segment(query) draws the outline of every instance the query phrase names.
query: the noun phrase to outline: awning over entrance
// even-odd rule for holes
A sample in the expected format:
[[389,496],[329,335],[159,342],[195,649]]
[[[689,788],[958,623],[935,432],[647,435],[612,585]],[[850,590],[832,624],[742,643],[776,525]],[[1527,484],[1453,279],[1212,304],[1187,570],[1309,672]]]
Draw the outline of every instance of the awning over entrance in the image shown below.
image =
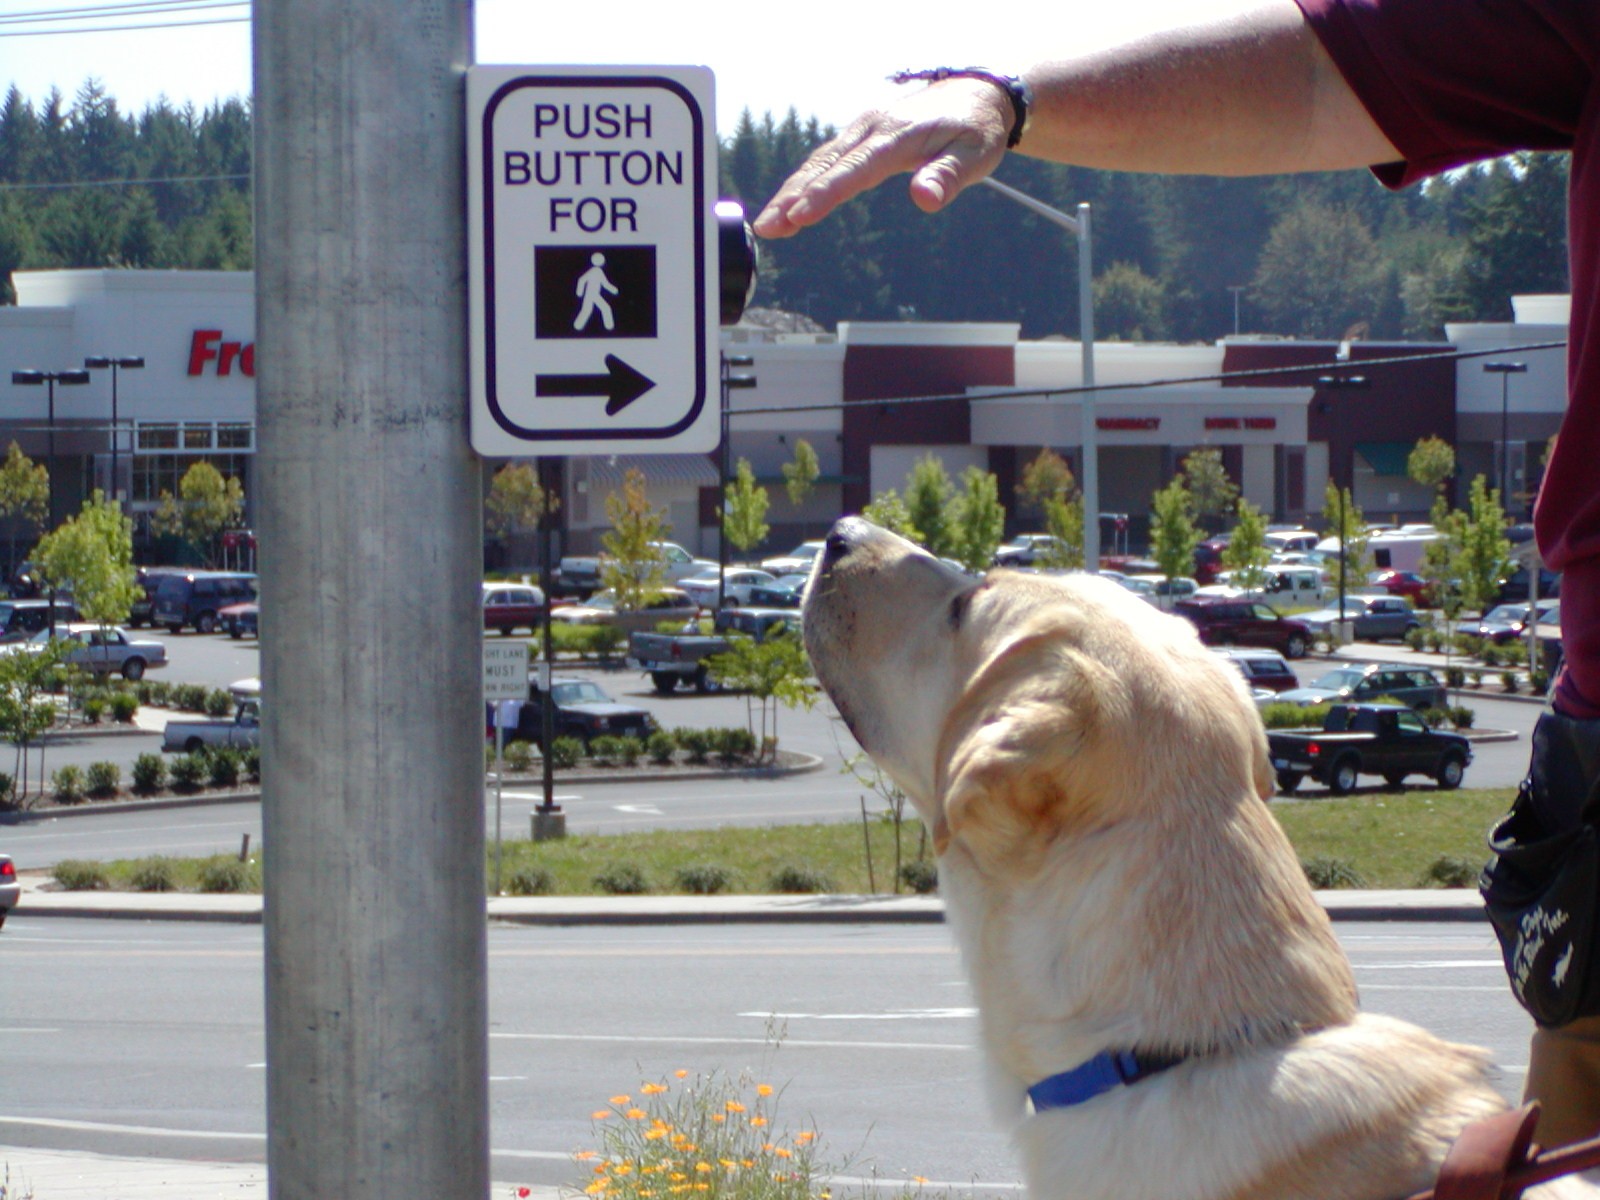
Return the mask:
[[588,483],[591,494],[604,494],[621,489],[627,471],[635,468],[643,474],[648,486],[716,486],[719,482],[718,471],[709,458],[702,454],[665,454],[661,455],[637,455],[593,456],[589,458]]
[[1377,475],[1403,477],[1408,475],[1408,460],[1412,447],[1404,442],[1356,443],[1355,450],[1373,469]]

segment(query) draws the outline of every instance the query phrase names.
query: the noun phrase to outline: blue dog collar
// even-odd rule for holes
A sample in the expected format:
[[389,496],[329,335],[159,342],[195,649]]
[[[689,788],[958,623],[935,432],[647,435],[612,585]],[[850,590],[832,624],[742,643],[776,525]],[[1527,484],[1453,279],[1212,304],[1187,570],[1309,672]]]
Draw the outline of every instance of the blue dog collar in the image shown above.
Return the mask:
[[1129,1086],[1178,1064],[1185,1056],[1142,1053],[1131,1050],[1104,1051],[1071,1070],[1045,1078],[1027,1090],[1036,1112],[1079,1105],[1119,1086]]

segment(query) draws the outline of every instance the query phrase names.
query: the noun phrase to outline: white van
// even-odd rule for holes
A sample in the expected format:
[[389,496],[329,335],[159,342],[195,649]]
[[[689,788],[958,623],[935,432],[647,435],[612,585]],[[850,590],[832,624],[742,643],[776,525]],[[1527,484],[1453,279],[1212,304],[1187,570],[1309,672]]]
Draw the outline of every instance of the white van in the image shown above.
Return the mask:
[[1233,582],[1233,573],[1229,572],[1218,576],[1218,584],[1199,589],[1201,595],[1241,596],[1247,594],[1261,599],[1279,610],[1321,605],[1327,592],[1321,568],[1309,566],[1270,566],[1264,569],[1264,580],[1259,586],[1247,591]]

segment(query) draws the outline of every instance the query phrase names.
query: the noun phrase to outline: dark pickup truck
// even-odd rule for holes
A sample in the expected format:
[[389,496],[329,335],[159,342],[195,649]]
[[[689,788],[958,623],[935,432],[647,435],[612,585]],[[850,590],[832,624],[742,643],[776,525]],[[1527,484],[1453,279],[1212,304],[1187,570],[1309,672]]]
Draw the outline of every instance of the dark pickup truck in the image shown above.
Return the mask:
[[1472,755],[1471,743],[1460,735],[1430,729],[1416,712],[1399,705],[1371,704],[1347,705],[1331,705],[1322,729],[1268,731],[1269,753],[1281,791],[1292,792],[1307,776],[1326,785],[1334,794],[1350,793],[1363,773],[1381,775],[1390,786],[1398,786],[1410,774],[1430,775],[1443,790],[1459,787]]
[[707,667],[706,660],[729,649],[728,633],[740,633],[762,640],[776,630],[798,632],[799,612],[793,609],[732,608],[719,610],[714,617],[715,633],[702,635],[694,622],[694,632],[677,633],[635,632],[630,636],[628,662],[649,675],[657,692],[664,695],[672,693],[680,683],[692,686],[701,693],[719,691],[721,685]]

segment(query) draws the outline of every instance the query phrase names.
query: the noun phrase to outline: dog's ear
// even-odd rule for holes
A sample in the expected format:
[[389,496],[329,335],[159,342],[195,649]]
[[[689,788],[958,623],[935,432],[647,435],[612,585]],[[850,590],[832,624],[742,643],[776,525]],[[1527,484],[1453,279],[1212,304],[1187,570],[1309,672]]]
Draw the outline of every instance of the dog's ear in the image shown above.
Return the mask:
[[956,838],[980,857],[1004,854],[1024,841],[1040,849],[1065,828],[1092,825],[1105,818],[1096,811],[1105,803],[1108,759],[1124,694],[1111,670],[1077,650],[1062,633],[1045,630],[1026,635],[1010,643],[980,668],[948,717],[939,742],[934,846],[941,855]]

